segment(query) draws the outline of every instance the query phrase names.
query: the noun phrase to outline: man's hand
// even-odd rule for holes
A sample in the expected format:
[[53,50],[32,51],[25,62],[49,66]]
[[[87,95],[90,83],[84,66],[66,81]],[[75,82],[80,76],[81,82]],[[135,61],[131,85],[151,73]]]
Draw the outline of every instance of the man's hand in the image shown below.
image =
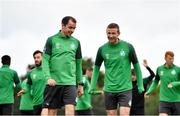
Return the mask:
[[145,98],[149,98],[149,94],[147,94],[147,91],[144,95]]
[[77,94],[78,92],[78,97],[82,96],[84,93],[84,87],[82,85],[78,85]]
[[146,59],[143,60],[143,65],[146,67],[148,67],[148,64]]
[[171,84],[172,83],[168,84],[168,86],[166,87],[171,88],[174,86]]
[[56,85],[56,81],[53,79],[48,79],[47,84],[50,86],[55,86]]
[[22,96],[25,92],[25,90],[21,89],[23,90],[20,90],[17,94],[17,96]]

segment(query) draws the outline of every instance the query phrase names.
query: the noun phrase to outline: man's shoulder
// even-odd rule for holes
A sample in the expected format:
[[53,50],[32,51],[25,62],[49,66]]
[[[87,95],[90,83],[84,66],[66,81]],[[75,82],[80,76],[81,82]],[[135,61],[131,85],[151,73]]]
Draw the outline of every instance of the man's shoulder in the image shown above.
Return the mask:
[[48,37],[48,40],[59,37],[59,33],[57,33]]

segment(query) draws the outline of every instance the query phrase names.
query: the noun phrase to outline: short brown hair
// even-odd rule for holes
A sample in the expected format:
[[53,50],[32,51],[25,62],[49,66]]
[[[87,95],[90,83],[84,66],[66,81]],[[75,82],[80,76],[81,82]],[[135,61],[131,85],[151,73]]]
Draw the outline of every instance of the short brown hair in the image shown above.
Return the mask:
[[106,27],[109,28],[117,28],[118,30],[118,32],[120,32],[119,25],[115,23],[111,23]]
[[174,57],[174,53],[171,51],[166,51],[165,56],[166,58],[169,54],[169,56]]

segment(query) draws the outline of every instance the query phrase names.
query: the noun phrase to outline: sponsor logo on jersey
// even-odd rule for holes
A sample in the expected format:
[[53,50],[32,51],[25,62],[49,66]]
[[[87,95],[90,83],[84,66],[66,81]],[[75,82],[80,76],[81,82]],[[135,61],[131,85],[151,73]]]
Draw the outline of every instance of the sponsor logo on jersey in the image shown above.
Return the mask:
[[174,71],[173,69],[171,72],[172,75],[175,75],[176,73],[175,69]]
[[33,74],[32,77],[34,80],[36,78],[36,74]]
[[60,43],[56,43],[55,45],[56,49],[59,49],[60,47]]
[[106,59],[109,59],[109,54],[105,54]]
[[124,50],[120,50],[120,56],[125,56],[125,51]]
[[160,71],[160,75],[161,77],[164,73],[164,71]]
[[73,51],[76,47],[74,43],[73,42],[70,46],[70,47]]

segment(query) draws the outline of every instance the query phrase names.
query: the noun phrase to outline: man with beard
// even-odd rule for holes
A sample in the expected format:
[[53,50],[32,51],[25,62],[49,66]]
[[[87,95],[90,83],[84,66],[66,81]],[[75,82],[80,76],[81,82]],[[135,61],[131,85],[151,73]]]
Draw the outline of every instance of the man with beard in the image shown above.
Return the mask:
[[[33,111],[35,115],[40,115],[42,110],[42,104],[44,100],[44,99],[43,95],[47,80],[44,76],[42,70],[41,64],[42,60],[42,52],[38,50],[34,52],[33,55],[34,60],[36,67],[30,71],[27,75],[28,80],[27,81],[27,88],[31,88],[32,89],[33,103],[33,110],[35,111]],[[25,90],[20,91],[19,94],[26,92],[26,88]]]

